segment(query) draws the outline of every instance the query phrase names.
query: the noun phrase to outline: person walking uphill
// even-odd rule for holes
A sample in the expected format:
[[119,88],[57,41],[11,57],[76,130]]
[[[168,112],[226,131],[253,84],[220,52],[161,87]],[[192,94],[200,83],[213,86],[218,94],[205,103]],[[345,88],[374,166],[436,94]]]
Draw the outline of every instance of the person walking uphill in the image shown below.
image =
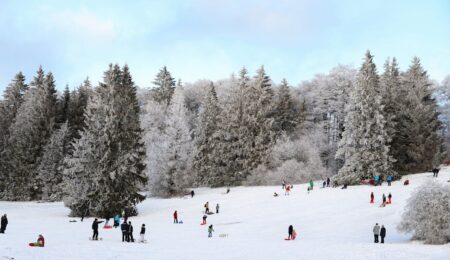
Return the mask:
[[373,228],[374,240],[375,243],[378,243],[379,241],[380,229],[380,227],[377,222],[376,224]]
[[384,239],[386,235],[386,230],[384,226],[384,225],[381,226],[380,235],[381,239],[381,243],[384,243]]
[[6,228],[8,224],[8,222],[7,215],[5,214],[1,217],[0,232],[1,233],[5,233]]
[[124,221],[121,225],[122,237],[122,242],[129,241],[128,230],[128,224],[125,222]]
[[288,240],[289,240],[293,239],[293,232],[294,230],[292,225],[290,225],[288,229]]
[[174,221],[174,225],[175,223],[178,224],[178,215],[176,210],[173,214]]
[[103,223],[103,221],[99,221],[97,220],[99,219],[95,218],[92,225],[93,233],[93,234],[92,240],[98,240],[98,224]]
[[373,205],[374,201],[374,196],[373,192],[371,192],[370,199],[370,203],[372,203]]

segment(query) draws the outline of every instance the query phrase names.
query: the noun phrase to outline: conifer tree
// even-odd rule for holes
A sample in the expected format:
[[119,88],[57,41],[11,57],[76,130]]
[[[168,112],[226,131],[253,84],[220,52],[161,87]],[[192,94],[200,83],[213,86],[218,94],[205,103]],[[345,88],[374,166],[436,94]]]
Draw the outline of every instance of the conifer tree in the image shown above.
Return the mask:
[[274,129],[277,133],[279,137],[283,131],[288,134],[293,132],[299,122],[300,118],[300,114],[295,106],[294,102],[290,93],[290,87],[286,79],[283,79],[277,93],[276,98],[274,102]]
[[71,215],[78,216],[86,215],[104,217],[110,217],[121,209],[125,209],[129,215],[138,214],[135,205],[146,198],[139,193],[146,183],[147,179],[143,172],[145,167],[143,162],[145,158],[145,152],[141,138],[141,132],[138,115],[139,109],[136,96],[136,88],[126,65],[121,71],[119,65],[110,65],[109,70],[105,72],[104,80],[92,95],[85,112],[85,128],[80,138],[75,141],[73,154],[67,157],[65,162],[68,166],[64,172],[68,185],[67,189],[68,193],[65,199],[65,203],[72,211]]
[[343,156],[345,160],[344,166],[340,169],[338,174],[333,179],[340,184],[356,184],[360,182],[361,178],[371,178],[376,175],[382,178],[387,175],[393,175],[394,171],[391,167],[393,159],[389,154],[389,145],[390,140],[385,128],[386,126],[386,120],[383,115],[383,107],[379,79],[373,59],[373,57],[368,50],[359,72],[357,83],[350,96],[350,102],[345,120],[345,128],[338,152],[338,156]]
[[[175,80],[167,69],[165,65],[159,72],[156,76],[156,77],[153,83],[156,87],[152,92],[152,95],[155,101],[169,105],[171,99],[174,92],[176,82]],[[181,84],[181,80],[179,83]]]
[[217,156],[217,149],[219,140],[217,131],[218,129],[220,109],[218,105],[218,100],[215,88],[212,82],[211,83],[199,116],[199,122],[197,127],[197,131],[195,135],[195,155],[194,157],[193,168],[196,174],[198,184],[203,185],[213,185],[218,181],[214,179],[217,178],[217,159],[214,157]]

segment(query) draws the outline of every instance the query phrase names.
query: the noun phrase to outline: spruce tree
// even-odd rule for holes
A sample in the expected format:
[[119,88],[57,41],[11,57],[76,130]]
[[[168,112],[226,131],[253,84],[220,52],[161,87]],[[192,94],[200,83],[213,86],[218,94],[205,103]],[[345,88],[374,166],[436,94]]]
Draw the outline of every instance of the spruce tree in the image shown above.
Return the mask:
[[383,114],[383,109],[382,98],[379,80],[373,58],[369,51],[366,54],[364,62],[361,67],[358,76],[357,83],[350,96],[350,102],[345,120],[345,128],[338,152],[338,156],[343,156],[345,160],[344,165],[333,179],[340,184],[356,184],[360,183],[361,178],[371,178],[376,175],[382,178],[387,175],[393,175],[395,171],[391,168],[393,159],[389,154],[389,146],[390,138],[387,134],[386,128],[386,120]]
[[69,127],[71,131],[71,135],[75,138],[80,138],[80,131],[82,131],[85,126],[84,113],[87,106],[88,100],[90,96],[92,91],[92,87],[89,79],[86,79],[83,84],[79,86],[76,90],[72,92],[68,107],[69,113],[68,117]]
[[218,100],[215,88],[211,81],[203,106],[199,115],[199,121],[195,137],[195,152],[193,164],[193,168],[196,174],[197,184],[212,186],[217,182],[217,159],[214,157],[217,156],[217,149],[219,140],[218,137],[218,129],[220,109],[218,105]]
[[104,73],[104,82],[97,87],[92,95],[85,112],[85,130],[80,133],[81,137],[75,141],[73,154],[66,158],[65,163],[68,165],[64,172],[68,185],[65,203],[72,211],[72,216],[79,216],[86,215],[102,217],[111,217],[121,209],[125,209],[129,215],[138,214],[135,205],[146,198],[139,193],[146,183],[147,179],[143,172],[145,167],[143,162],[145,158],[145,152],[141,138],[141,131],[138,117],[139,109],[136,94],[136,88],[126,65],[121,71],[119,65],[110,65],[109,70]]
[[[155,101],[168,105],[170,103],[172,96],[174,92],[176,82],[175,80],[167,69],[165,65],[159,72],[156,76],[156,77],[153,83],[153,84],[157,87],[152,90],[152,95]],[[181,84],[181,80],[179,83]]]
[[290,87],[286,79],[283,79],[277,93],[275,101],[273,115],[274,113],[274,129],[279,137],[283,131],[287,134],[291,134],[294,130],[298,124],[300,119],[300,114],[297,108],[296,108],[290,92]]

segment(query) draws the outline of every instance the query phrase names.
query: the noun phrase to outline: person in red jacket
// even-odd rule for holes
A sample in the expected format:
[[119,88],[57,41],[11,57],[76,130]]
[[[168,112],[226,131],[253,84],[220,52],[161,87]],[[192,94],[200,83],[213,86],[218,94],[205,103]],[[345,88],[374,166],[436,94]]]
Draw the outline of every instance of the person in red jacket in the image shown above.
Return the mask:
[[174,223],[178,224],[178,215],[176,210],[173,214],[174,219]]
[[29,246],[38,247],[44,247],[45,243],[44,237],[40,234],[37,240],[37,242],[33,243],[29,243]]
[[392,199],[392,197],[391,193],[389,193],[388,198],[388,204],[391,204],[392,200],[391,202]]
[[374,196],[373,192],[371,192],[370,199],[370,203],[374,203]]

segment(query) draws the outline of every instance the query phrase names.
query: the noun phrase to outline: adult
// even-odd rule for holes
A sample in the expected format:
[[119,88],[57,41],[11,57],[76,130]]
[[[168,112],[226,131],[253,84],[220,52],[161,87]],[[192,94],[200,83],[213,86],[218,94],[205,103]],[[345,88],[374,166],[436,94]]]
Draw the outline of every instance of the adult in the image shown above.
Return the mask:
[[288,240],[294,239],[293,238],[293,232],[294,230],[292,225],[291,224],[288,228]]
[[141,243],[145,242],[145,233],[146,227],[145,229],[145,224],[142,224],[140,234],[140,242],[143,242]]
[[1,233],[5,233],[6,228],[8,224],[8,222],[7,215],[5,214],[1,217],[0,232]]
[[131,221],[129,221],[128,224],[128,231],[129,241],[127,242],[134,242],[133,231],[133,227],[131,223]]
[[377,222],[376,224],[373,228],[374,240],[375,243],[378,243],[379,241],[380,229],[380,227]]
[[191,196],[191,198],[193,198],[195,194],[194,190],[191,190],[191,194],[190,192]]
[[178,224],[178,214],[176,210],[175,210],[174,214],[173,212],[174,223]]
[[217,202],[216,209],[216,214],[220,213],[219,212],[219,209],[220,207],[218,203]]
[[92,225],[93,233],[93,234],[92,240],[98,240],[98,224],[103,223],[103,221],[99,221],[97,220],[99,219],[95,218]]
[[313,190],[314,184],[313,180],[310,180],[309,184],[310,186],[310,190]]
[[282,182],[282,189],[284,190],[286,186],[286,183],[284,179]]
[[328,176],[326,181],[327,183],[327,187],[330,187],[330,179]]
[[206,202],[205,206],[204,204],[205,209],[205,213],[208,214],[209,212],[209,202]]
[[212,237],[212,232],[214,232],[213,225],[210,225],[208,228],[208,236],[209,238]]
[[370,203],[374,203],[374,196],[373,192],[371,192],[370,199]]
[[128,224],[125,222],[124,221],[121,225],[122,237],[122,242],[126,242],[125,241],[129,242],[128,229]]
[[384,239],[386,235],[386,227],[385,229],[384,225],[382,225],[380,231],[381,243],[384,243]]
[[391,187],[391,183],[393,179],[393,176],[392,175],[388,175],[386,179],[389,187],[390,185]]

